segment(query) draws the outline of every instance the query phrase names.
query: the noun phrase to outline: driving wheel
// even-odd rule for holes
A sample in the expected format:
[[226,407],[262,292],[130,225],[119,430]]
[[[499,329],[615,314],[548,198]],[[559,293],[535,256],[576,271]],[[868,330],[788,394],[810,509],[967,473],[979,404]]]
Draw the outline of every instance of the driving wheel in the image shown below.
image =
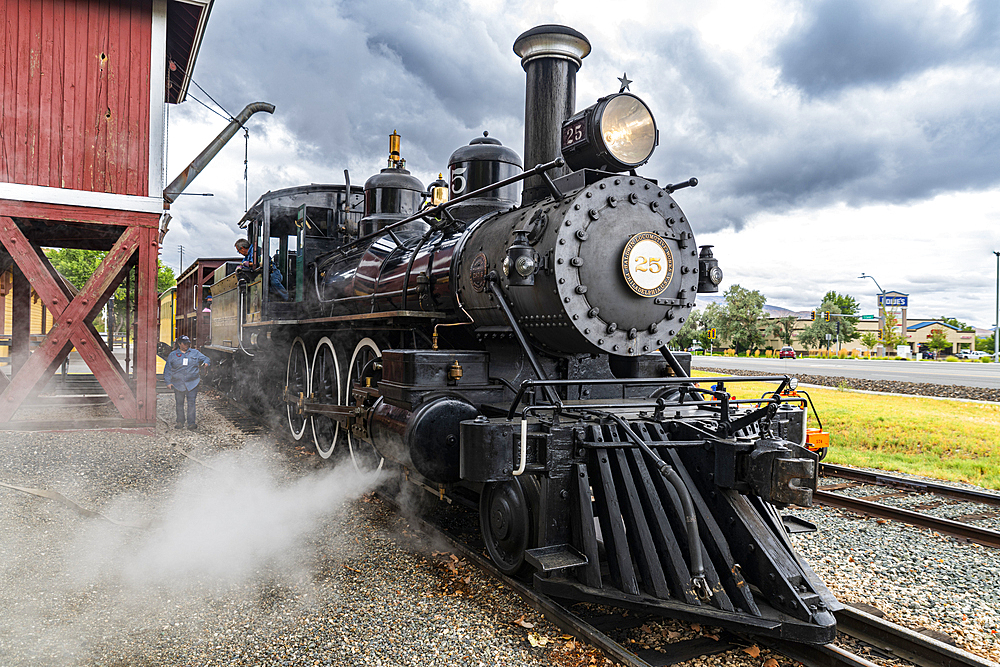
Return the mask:
[[[345,405],[354,405],[357,399],[352,391],[356,388],[360,391],[370,387],[376,387],[381,379],[381,352],[373,340],[367,337],[359,341],[355,348],[347,369]],[[346,439],[352,461],[358,470],[364,472],[381,469],[385,460],[372,445],[348,431]]]
[[[285,385],[289,397],[296,400],[301,396],[308,396],[309,370],[309,363],[305,344],[301,337],[296,337],[290,349],[286,371],[286,380]],[[305,417],[300,413],[297,405],[293,403],[286,403],[286,411],[290,433],[295,440],[299,440],[303,437],[307,421]]]
[[[309,388],[309,394],[314,401],[327,405],[340,405],[342,393],[341,369],[337,352],[330,338],[324,337],[317,343],[312,360]],[[325,460],[334,456],[335,450],[338,458],[344,448],[337,445],[344,439],[339,422],[322,415],[310,415],[310,425],[317,453]]]

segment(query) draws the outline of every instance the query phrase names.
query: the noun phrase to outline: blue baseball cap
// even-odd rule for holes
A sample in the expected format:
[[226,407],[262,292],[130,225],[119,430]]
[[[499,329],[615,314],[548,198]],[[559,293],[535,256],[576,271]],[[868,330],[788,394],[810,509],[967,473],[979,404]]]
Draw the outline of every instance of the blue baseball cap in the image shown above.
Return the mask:
[[177,343],[183,342],[190,343],[190,338],[186,335],[182,335],[177,338]]

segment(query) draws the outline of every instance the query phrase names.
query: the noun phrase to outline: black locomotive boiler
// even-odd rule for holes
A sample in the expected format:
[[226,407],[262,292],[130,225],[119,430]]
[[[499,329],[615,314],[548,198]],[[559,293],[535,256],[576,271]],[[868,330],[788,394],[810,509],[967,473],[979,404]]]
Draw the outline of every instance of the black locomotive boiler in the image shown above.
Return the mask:
[[[641,99],[623,90],[574,115],[575,75],[591,45],[570,27],[545,25],[523,33],[513,46],[527,74],[524,165],[516,152],[485,134],[451,154],[447,179],[425,186],[407,171],[393,132],[388,166],[363,185],[312,185],[265,193],[240,223],[263,255],[256,272],[221,267],[213,285],[212,342],[206,349],[221,361],[225,386],[248,402],[279,406],[295,439],[311,438],[323,458],[348,457],[358,466],[387,465],[438,496],[478,503],[482,535],[491,558],[503,572],[530,577],[537,590],[562,598],[616,605],[811,643],[830,642],[835,635],[836,600],[790,546],[778,508],[810,504],[817,479],[817,456],[780,435],[790,407],[780,404],[787,377],[774,377],[776,393],[752,402],[733,400],[726,387],[747,378],[725,378],[708,390],[690,379],[690,356],[666,348],[703,292],[717,292],[722,275],[709,247],[696,247],[691,225],[671,194],[696,180],[663,187],[636,172],[652,155],[658,136],[653,116]],[[276,300],[268,283],[273,263],[281,270],[289,301]]]

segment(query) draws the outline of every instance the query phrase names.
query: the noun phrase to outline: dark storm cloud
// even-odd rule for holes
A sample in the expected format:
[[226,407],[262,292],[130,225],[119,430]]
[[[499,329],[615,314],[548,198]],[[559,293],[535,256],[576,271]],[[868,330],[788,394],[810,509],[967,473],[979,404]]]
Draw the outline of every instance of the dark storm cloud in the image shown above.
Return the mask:
[[[338,167],[359,156],[369,159],[387,152],[387,135],[397,129],[404,137],[404,154],[412,164],[436,171],[443,168],[450,152],[490,124],[505,128],[511,124],[507,110],[519,108],[523,85],[516,57],[508,51],[512,37],[491,34],[489,27],[440,2],[406,3],[379,1],[360,3],[307,3],[276,11],[273,4],[254,1],[216,4],[202,50],[195,79],[209,82],[236,109],[251,97],[280,102],[277,112],[294,135],[314,148],[312,158]],[[506,138],[506,143],[519,143],[519,136]]]
[[[646,32],[645,50],[661,82],[654,98],[661,144],[654,162],[668,181],[697,175],[702,185],[682,195],[692,219],[700,218],[710,231],[729,226],[739,229],[754,215],[830,205],[902,204],[928,199],[943,192],[984,190],[1000,182],[1000,93],[996,73],[998,2],[972,3],[965,18],[919,4],[872,3],[849,1],[801,5],[807,16],[778,49],[784,78],[792,78],[809,93],[830,93],[825,96],[807,96],[779,83],[772,91],[765,80],[747,81],[744,63],[734,56],[708,47],[691,29]],[[934,68],[953,61],[940,76]],[[663,168],[664,152],[670,164]]]
[[927,1],[902,0],[877,2],[866,0],[824,0],[803,5],[805,17],[775,53],[785,80],[811,95],[826,95],[849,87],[871,84],[882,85],[891,84],[931,67],[955,61],[965,62],[995,57],[997,49],[998,4],[993,0],[979,0],[969,5],[969,17],[962,17],[952,10],[939,8]]

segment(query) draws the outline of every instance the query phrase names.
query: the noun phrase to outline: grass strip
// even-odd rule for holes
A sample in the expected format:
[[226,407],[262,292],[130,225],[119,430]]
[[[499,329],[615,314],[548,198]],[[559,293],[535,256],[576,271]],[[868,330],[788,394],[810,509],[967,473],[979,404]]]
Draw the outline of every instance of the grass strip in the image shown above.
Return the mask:
[[[831,436],[831,445],[825,462],[901,472],[942,480],[966,482],[991,489],[1000,489],[1000,405],[937,399],[915,396],[866,394],[845,389],[807,388],[826,430]],[[738,398],[754,398],[776,388],[772,383],[752,383],[727,384],[727,389]],[[695,377],[710,377],[718,373],[693,371]],[[815,426],[815,420],[810,413],[810,425]]]

